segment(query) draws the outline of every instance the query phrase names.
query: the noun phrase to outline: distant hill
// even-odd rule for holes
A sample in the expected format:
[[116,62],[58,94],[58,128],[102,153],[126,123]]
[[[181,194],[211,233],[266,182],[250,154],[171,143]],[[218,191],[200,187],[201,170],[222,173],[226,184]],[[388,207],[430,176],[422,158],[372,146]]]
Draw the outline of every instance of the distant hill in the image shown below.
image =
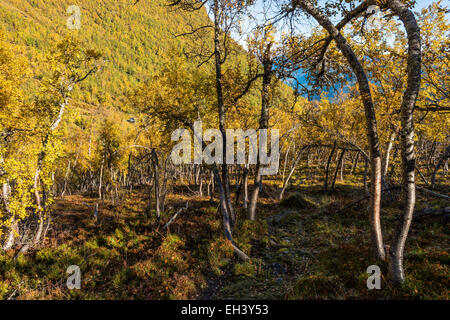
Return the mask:
[[[134,0],[18,0],[0,0],[0,28],[4,30],[9,41],[26,47],[30,60],[34,62],[36,74],[39,68],[35,62],[44,53],[58,40],[69,34],[73,34],[87,47],[100,51],[108,61],[106,68],[99,74],[82,84],[81,91],[75,92],[75,97],[79,100],[90,104],[107,103],[118,104],[122,103],[125,92],[132,89],[165,62],[167,52],[175,48],[183,48],[186,38],[173,36],[189,30],[189,25],[204,23],[209,19],[205,11],[192,14],[182,13],[166,6],[164,0],[142,0],[134,6]],[[66,25],[68,17],[67,8],[75,3],[81,10],[81,30],[69,30]]]

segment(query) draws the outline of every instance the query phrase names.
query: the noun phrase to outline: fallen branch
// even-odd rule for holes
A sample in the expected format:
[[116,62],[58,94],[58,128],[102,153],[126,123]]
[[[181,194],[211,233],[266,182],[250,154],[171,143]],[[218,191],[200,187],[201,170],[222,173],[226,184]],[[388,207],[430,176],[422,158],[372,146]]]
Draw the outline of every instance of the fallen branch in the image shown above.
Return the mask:
[[415,168],[421,178],[425,184],[429,186],[430,184],[423,174],[422,173],[416,165],[416,168]]
[[422,191],[429,194],[434,196],[440,198],[448,200],[450,200],[450,198],[449,196],[438,193],[424,188],[422,187],[416,186],[416,189],[420,191]]
[[428,208],[415,212],[414,214],[414,218],[418,218],[426,216],[432,216],[449,215],[450,213],[450,207],[446,207],[437,209]]
[[17,291],[19,290],[24,281],[22,280],[19,284],[18,288],[16,288],[13,292],[7,299],[8,300],[12,300]]
[[173,223],[173,222],[177,217],[178,215],[182,213],[183,210],[187,210],[189,206],[189,202],[187,202],[186,205],[186,207],[182,208],[180,208],[168,222],[163,226],[163,230],[167,229],[169,225]]
[[246,254],[242,251],[232,242],[231,243],[234,249],[234,253],[241,259],[244,261],[246,261],[250,259]]
[[[370,198],[370,195],[367,195],[353,202],[341,209],[336,212],[336,213],[340,213],[345,210],[350,208],[359,203],[365,200]],[[399,189],[402,187],[400,186],[394,186],[382,190],[382,192],[386,192],[392,190]]]

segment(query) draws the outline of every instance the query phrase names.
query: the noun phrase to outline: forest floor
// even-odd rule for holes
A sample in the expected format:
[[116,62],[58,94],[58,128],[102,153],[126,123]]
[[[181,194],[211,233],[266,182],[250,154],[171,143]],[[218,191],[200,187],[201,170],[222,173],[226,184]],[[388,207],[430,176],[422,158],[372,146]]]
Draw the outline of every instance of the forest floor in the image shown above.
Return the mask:
[[[0,255],[0,298],[7,299],[331,299],[449,299],[449,236],[448,219],[444,216],[425,216],[414,221],[407,243],[405,269],[407,280],[402,288],[392,288],[389,283],[385,266],[381,265],[382,275],[382,290],[367,290],[367,266],[377,264],[370,254],[370,235],[368,221],[367,201],[363,201],[343,211],[338,210],[362,196],[361,186],[350,183],[337,183],[335,191],[324,192],[321,187],[296,184],[289,189],[285,199],[281,203],[274,199],[278,189],[268,181],[262,194],[257,221],[252,222],[245,219],[246,209],[238,209],[234,235],[236,244],[251,257],[251,261],[243,262],[234,257],[232,249],[224,239],[217,201],[211,203],[209,198],[180,193],[169,195],[167,211],[158,222],[154,213],[145,215],[146,199],[144,189],[125,194],[119,206],[106,201],[100,205],[98,221],[93,219],[93,204],[98,201],[91,195],[71,195],[57,201],[52,226],[42,247],[14,260],[14,251]],[[395,198],[383,200],[382,221],[386,244],[390,242],[401,204]],[[78,265],[81,270],[82,290],[68,290],[66,269],[71,265]],[[419,193],[417,208],[449,206],[448,202],[425,197]],[[189,200],[189,209],[179,215],[167,231],[161,228],[179,207],[184,207]],[[447,195],[450,190],[439,190]]]

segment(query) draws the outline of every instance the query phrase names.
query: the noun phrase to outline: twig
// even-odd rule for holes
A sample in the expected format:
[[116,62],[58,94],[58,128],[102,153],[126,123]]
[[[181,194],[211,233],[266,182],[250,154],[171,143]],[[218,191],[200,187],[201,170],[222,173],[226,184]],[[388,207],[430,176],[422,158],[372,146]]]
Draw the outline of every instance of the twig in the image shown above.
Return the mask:
[[15,289],[12,293],[7,299],[7,300],[11,300],[14,296],[16,293],[20,288],[24,281],[22,280],[19,284],[18,288]]
[[416,189],[432,195],[436,197],[448,200],[450,200],[450,198],[449,196],[438,193],[424,188],[422,187],[416,186]]

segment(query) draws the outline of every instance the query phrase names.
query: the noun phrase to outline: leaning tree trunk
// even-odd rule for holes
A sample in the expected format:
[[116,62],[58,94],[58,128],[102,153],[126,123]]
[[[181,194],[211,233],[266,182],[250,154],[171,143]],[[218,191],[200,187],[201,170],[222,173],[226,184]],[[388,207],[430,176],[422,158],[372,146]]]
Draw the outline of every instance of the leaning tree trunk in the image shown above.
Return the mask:
[[316,8],[313,4],[308,1],[292,0],[293,4],[300,7],[314,18],[330,35],[335,41],[338,48],[344,56],[352,69],[357,79],[361,98],[365,111],[367,137],[369,142],[370,151],[371,175],[370,219],[372,242],[375,255],[378,260],[384,261],[386,257],[381,228],[380,219],[381,183],[381,154],[379,148],[379,141],[377,131],[377,123],[369,83],[365,72],[358,58],[347,42],[345,38],[325,14]]
[[222,135],[223,149],[222,179],[222,186],[223,186],[227,211],[232,225],[235,223],[235,215],[233,206],[231,200],[228,167],[226,163],[227,145],[225,123],[225,110],[223,94],[222,79],[222,65],[223,61],[221,56],[220,37],[221,29],[220,31],[219,0],[214,0],[213,6],[214,22],[214,46],[215,68],[215,73],[218,115],[219,115],[219,129]]
[[395,234],[390,253],[390,261],[389,265],[390,277],[394,285],[399,285],[405,281],[403,266],[403,255],[407,237],[413,217],[416,196],[415,173],[415,163],[416,159],[414,149],[414,119],[413,115],[416,101],[420,89],[421,77],[421,47],[420,30],[413,13],[399,0],[393,0],[388,3],[389,8],[393,10],[403,23],[407,33],[408,41],[408,48],[407,71],[408,77],[406,90],[404,93],[400,111],[402,128],[401,131],[401,144],[402,158],[404,203],[403,207],[403,216]]

